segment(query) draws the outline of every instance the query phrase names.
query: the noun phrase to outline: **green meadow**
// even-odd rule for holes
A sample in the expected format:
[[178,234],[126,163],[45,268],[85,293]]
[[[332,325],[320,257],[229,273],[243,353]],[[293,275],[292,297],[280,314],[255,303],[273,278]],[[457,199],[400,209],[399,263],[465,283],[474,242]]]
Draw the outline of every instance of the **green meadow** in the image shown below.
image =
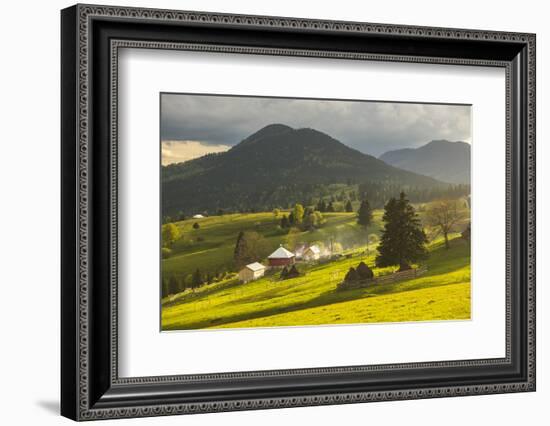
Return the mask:
[[[356,222],[356,213],[322,213],[326,221],[322,228],[311,231],[299,232],[288,237],[288,231],[281,229],[279,225],[281,216],[289,212],[282,211],[277,218],[270,212],[241,214],[241,213],[207,217],[200,219],[189,219],[175,223],[181,231],[182,237],[171,246],[172,253],[170,257],[162,260],[162,268],[163,276],[177,275],[184,276],[191,274],[198,268],[203,271],[233,270],[233,252],[238,233],[242,230],[250,230],[255,231],[262,235],[268,252],[272,252],[281,244],[288,244],[288,239],[293,238],[298,242],[314,242],[318,241],[326,243],[332,238],[337,241],[343,242],[347,246],[359,246],[365,244],[366,235]],[[373,212],[373,224],[369,227],[368,232],[378,234],[382,225],[381,221],[382,210]],[[200,229],[192,228],[195,223],[199,223]]]
[[[301,276],[281,281],[278,272],[268,272],[263,278],[244,284],[233,274],[217,282],[167,296],[162,301],[162,330],[175,330],[218,328],[235,328],[413,321],[462,320],[470,318],[470,245],[456,233],[452,235],[450,248],[446,250],[440,237],[431,242],[428,247],[430,256],[424,263],[429,270],[420,277],[387,284],[373,284],[365,288],[341,291],[335,289],[350,268],[363,261],[372,267],[375,275],[390,273],[394,268],[373,268],[377,247],[372,243],[367,253],[366,241],[367,235],[356,223],[356,213],[323,213],[327,221],[319,230],[301,232],[288,236],[286,231],[281,230],[273,213],[234,214],[182,221],[176,223],[184,236],[173,244],[171,256],[161,262],[164,276],[172,274],[189,275],[196,269],[234,271],[233,256],[236,236],[241,229],[253,230],[262,235],[270,251],[291,238],[299,242],[326,242],[332,239],[343,244],[346,256],[324,263],[298,265]],[[379,234],[382,225],[381,221],[382,211],[375,211],[367,234]],[[199,223],[199,229],[192,228],[195,222]]]

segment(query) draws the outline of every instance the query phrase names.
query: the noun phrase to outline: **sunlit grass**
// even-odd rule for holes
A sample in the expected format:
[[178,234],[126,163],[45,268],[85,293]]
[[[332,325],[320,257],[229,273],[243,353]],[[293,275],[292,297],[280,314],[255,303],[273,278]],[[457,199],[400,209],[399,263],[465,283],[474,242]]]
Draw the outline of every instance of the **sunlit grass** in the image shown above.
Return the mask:
[[[266,246],[273,251],[284,241],[287,230],[283,230],[279,227],[280,219],[285,212],[281,212],[277,219],[270,211],[261,213],[231,214],[220,216],[215,216],[198,219],[189,219],[176,223],[182,234],[182,238],[174,243],[171,247],[172,255],[168,258],[162,260],[162,272],[164,277],[175,275],[184,277],[192,273],[197,268],[204,272],[214,272],[233,269],[233,252],[238,234],[242,230],[256,231],[264,237]],[[296,236],[297,241],[302,242],[327,241],[331,238],[346,245],[362,244],[366,237],[365,233],[356,225],[356,213],[323,213],[326,221],[323,227],[314,231],[302,232]],[[376,211],[373,220],[373,224],[369,229],[369,233],[374,233],[379,231],[381,224],[381,211]],[[200,229],[193,229],[193,223],[199,223]]]
[[[346,258],[323,265],[299,268],[304,275],[294,279],[280,281],[277,275],[267,277],[245,284],[233,279],[205,286],[194,292],[188,291],[163,300],[162,317],[163,330],[214,328],[293,326],[328,324],[344,324],[378,322],[453,320],[470,318],[470,256],[469,245],[454,234],[450,250],[445,250],[441,240],[435,241],[430,247],[430,257],[427,261],[428,272],[422,277],[390,284],[373,285],[368,288],[343,291],[336,291],[336,286],[343,278],[350,266],[356,266],[361,261],[373,265],[374,253],[367,256],[361,255],[363,248],[358,249],[351,259]],[[376,275],[385,271],[375,269]],[[343,220],[344,227],[351,225]],[[210,226],[217,226],[215,221]]]

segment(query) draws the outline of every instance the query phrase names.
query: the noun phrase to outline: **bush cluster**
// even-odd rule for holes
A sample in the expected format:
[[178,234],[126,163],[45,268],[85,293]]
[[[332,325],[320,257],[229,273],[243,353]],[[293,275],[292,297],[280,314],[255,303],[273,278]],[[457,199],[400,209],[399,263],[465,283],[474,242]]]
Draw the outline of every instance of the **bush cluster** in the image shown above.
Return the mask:
[[360,262],[356,268],[350,267],[345,277],[345,281],[349,282],[352,281],[368,280],[374,278],[374,274],[371,268],[368,267],[364,262]]
[[286,279],[295,278],[299,276],[300,274],[295,265],[292,265],[292,267],[288,268],[285,266],[282,270],[280,274],[280,278],[284,280]]

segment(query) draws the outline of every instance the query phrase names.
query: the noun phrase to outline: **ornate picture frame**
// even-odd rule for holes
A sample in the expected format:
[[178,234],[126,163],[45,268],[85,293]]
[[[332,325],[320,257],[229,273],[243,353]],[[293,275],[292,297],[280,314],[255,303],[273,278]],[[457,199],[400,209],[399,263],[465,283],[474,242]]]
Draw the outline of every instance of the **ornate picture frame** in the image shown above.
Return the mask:
[[[62,185],[62,268],[61,301],[62,339],[61,414],[75,420],[86,420],[336,404],[528,391],[535,391],[535,34],[316,20],[87,5],[77,5],[61,11],[62,91]],[[118,250],[117,122],[118,54],[120,48],[183,50],[284,56],[497,67],[506,69],[506,356],[502,358],[395,364],[360,365],[302,369],[143,377],[119,377],[117,268]]]

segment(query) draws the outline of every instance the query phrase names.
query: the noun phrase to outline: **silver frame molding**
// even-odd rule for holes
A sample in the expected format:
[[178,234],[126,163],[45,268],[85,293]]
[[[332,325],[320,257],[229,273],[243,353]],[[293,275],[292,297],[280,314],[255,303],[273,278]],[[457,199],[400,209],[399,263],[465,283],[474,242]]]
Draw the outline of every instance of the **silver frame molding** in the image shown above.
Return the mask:
[[[62,135],[63,193],[62,270],[62,414],[76,420],[85,420],[258,409],[517,392],[535,391],[535,35],[531,34],[255,16],[103,6],[79,5],[62,11]],[[179,50],[284,56],[302,56],[339,59],[500,67],[506,70],[506,186],[507,201],[506,222],[506,358],[420,363],[330,367],[318,369],[281,370],[213,374],[118,378],[117,271],[117,175],[118,53],[121,48]],[[356,51],[352,48],[327,50],[317,48],[256,46],[228,42],[224,44],[201,41],[180,41],[172,38],[169,28],[189,28],[202,32],[215,27],[245,33],[249,30],[293,35],[297,38],[310,34],[336,36],[353,41],[358,37],[372,36],[376,40],[408,39],[410,44],[424,42],[436,49],[438,43],[452,43],[484,47],[503,46],[503,52],[522,50],[521,58],[448,57],[432,55]],[[415,386],[412,380],[409,384],[368,391],[353,387],[351,375],[383,374],[458,369],[510,367],[518,363],[518,378],[489,380],[462,385]],[[255,391],[258,396],[245,398],[228,394],[204,399],[188,397],[169,399],[165,395],[170,386],[218,386],[232,380],[258,382],[262,391]],[[296,385],[312,376],[330,382],[331,377],[345,377],[350,374],[348,389],[330,392],[274,392],[263,380],[292,379]],[[136,37],[139,31],[119,29],[117,24],[134,24],[167,29],[158,41]],[[100,294],[97,282],[99,275],[106,277],[107,283]],[[99,180],[97,168],[103,158],[105,177]],[[93,143],[105,134],[108,147]],[[107,253],[102,270],[96,269],[103,252]],[[136,396],[136,388],[151,396],[148,400]],[[521,257],[521,276],[512,261]],[[104,226],[109,236],[101,237],[95,233]],[[106,97],[108,104],[103,112],[99,96]],[[104,201],[100,188],[107,188],[109,193]],[[107,64],[96,54],[102,48]],[[104,46],[103,31],[110,34]],[[520,303],[521,310],[514,309],[513,302]],[[518,204],[522,210],[512,214]],[[98,304],[105,308],[98,313]]]

